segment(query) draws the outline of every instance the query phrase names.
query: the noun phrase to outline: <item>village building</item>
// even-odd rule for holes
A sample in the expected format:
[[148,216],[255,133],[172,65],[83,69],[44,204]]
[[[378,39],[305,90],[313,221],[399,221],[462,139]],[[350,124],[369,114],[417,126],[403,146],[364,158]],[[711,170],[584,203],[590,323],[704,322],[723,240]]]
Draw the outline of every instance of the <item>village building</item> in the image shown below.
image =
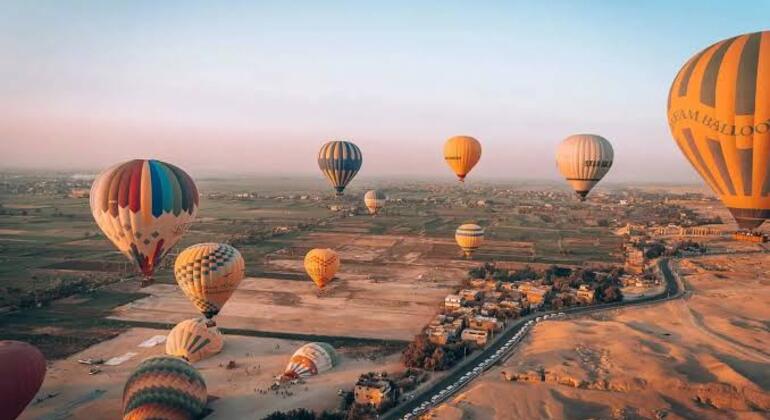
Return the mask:
[[485,330],[474,329],[470,328],[467,328],[462,331],[461,336],[461,340],[468,342],[473,342],[479,346],[483,346],[487,344],[488,338],[488,332]]
[[373,375],[362,375],[357,382],[354,389],[354,399],[356,404],[363,405],[369,405],[376,408],[380,408],[385,403],[391,401],[394,391],[390,380],[386,379],[383,375],[377,374]]
[[464,304],[465,300],[462,296],[454,294],[450,294],[445,297],[444,305],[447,310],[457,309],[461,308]]
[[458,294],[467,302],[470,301],[475,301],[480,300],[483,296],[484,295],[482,291],[471,289],[461,289]]
[[587,285],[581,284],[576,292],[576,296],[578,301],[584,304],[593,304],[595,297],[595,291],[590,289]]
[[503,297],[503,293],[499,291],[486,291],[484,295],[484,301],[487,302],[499,302]]
[[530,305],[537,307],[542,305],[544,303],[545,297],[550,290],[550,288],[542,286],[537,286],[530,283],[525,283],[519,286],[519,290],[525,298],[529,301]]
[[634,274],[639,274],[643,272],[645,267],[646,261],[644,250],[637,248],[633,246],[626,246],[626,258],[624,266],[624,270],[629,273]]
[[470,318],[468,324],[470,328],[474,329],[478,329],[485,330],[491,332],[497,331],[501,330],[503,326],[501,322],[497,318],[486,316],[477,315],[476,317]]

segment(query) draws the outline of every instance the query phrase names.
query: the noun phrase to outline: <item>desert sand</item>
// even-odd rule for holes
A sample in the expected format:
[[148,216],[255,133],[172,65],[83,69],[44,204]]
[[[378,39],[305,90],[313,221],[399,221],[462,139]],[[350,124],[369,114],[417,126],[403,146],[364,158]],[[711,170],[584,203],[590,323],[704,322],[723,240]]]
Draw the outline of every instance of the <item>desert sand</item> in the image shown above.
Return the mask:
[[770,256],[762,254],[702,257],[680,262],[678,269],[690,290],[685,298],[661,304],[626,309],[563,320],[549,320],[536,326],[522,347],[501,365],[492,369],[447,403],[435,410],[434,415],[443,419],[597,418],[666,418],[670,419],[751,418],[767,418],[770,408],[770,282]]
[[[283,397],[271,391],[265,394],[257,393],[256,389],[266,389],[283,370],[291,355],[304,342],[300,341],[227,335],[225,348],[220,354],[195,364],[207,382],[209,397],[219,397],[208,403],[213,412],[207,419],[228,419],[261,418],[274,411],[303,407],[320,410],[336,408],[339,398],[336,393],[339,388],[350,389],[360,374],[370,370],[384,370],[394,371],[399,367],[398,354],[370,359],[358,348],[340,350],[340,364],[332,370],[308,379],[305,384],[292,385],[288,390],[294,395]],[[142,328],[134,328],[115,338],[98,344],[66,359],[49,364],[47,376],[38,396],[43,401],[31,403],[20,419],[90,418],[95,419],[120,418],[123,386],[129,375],[142,360],[151,356],[164,354],[165,344],[160,344],[150,348],[140,348],[138,344],[156,335],[168,333],[167,331]],[[92,376],[88,374],[89,366],[78,364],[77,359],[98,358],[108,359],[128,353],[135,352],[135,356],[118,366],[100,366],[102,372]],[[229,361],[234,361],[237,366],[232,369],[225,368]]]

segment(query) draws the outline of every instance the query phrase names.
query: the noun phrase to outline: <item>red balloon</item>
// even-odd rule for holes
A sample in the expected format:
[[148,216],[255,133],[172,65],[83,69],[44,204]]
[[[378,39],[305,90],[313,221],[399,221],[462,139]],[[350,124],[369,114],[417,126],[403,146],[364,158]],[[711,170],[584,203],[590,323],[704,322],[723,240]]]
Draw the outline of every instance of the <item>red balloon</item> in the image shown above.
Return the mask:
[[46,364],[44,356],[36,347],[24,342],[5,340],[0,342],[0,420],[12,420],[18,417],[36,394],[42,385],[46,370]]

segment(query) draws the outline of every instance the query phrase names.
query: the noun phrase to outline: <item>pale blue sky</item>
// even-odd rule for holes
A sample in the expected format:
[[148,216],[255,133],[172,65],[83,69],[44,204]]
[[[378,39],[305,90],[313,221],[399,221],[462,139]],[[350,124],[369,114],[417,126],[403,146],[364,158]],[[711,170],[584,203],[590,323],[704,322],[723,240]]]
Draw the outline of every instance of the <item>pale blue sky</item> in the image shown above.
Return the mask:
[[471,134],[483,141],[483,158],[473,174],[480,177],[558,178],[552,154],[557,143],[571,133],[594,132],[609,138],[616,150],[616,165],[607,178],[622,181],[697,180],[668,134],[665,112],[667,89],[678,68],[695,52],[725,37],[767,28],[770,1],[734,2],[617,1],[567,2],[305,2],[7,1],[0,5],[0,165],[19,167],[98,168],[132,157],[155,157],[176,163],[194,173],[232,172],[316,174],[315,152],[326,139],[351,138],[364,152],[362,175],[450,175],[440,155],[444,139],[455,134]]

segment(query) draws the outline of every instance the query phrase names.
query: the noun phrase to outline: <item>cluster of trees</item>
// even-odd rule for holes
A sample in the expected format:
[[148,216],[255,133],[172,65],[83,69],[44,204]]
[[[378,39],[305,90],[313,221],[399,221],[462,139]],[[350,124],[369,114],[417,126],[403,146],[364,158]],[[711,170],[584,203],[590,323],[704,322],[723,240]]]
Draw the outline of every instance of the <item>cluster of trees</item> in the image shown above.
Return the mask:
[[478,267],[475,267],[469,270],[468,274],[470,278],[491,278],[498,281],[507,282],[514,282],[537,279],[539,277],[538,273],[529,266],[513,271],[496,267],[494,263],[488,262]]
[[402,354],[402,360],[407,368],[419,368],[434,371],[439,371],[449,369],[464,357],[468,350],[467,346],[465,342],[447,344],[442,346],[432,343],[425,334],[422,333],[415,336],[414,340],[409,344]]
[[[620,279],[624,272],[622,267],[616,267],[604,269],[593,269],[581,268],[573,270],[568,268],[556,266],[554,265],[545,270],[543,284],[551,285],[556,292],[566,292],[580,287],[580,285],[586,284],[596,292],[594,297],[596,302],[612,302],[622,300],[621,284]],[[560,296],[553,296],[549,302],[556,309],[563,307],[572,306],[577,303],[573,298],[564,295]]]
[[313,411],[303,408],[297,408],[285,412],[277,411],[263,418],[263,420],[344,420],[348,419],[347,415],[342,413],[324,411],[323,413],[317,414]]
[[677,256],[681,251],[698,252],[703,253],[708,248],[703,244],[690,239],[686,239],[677,242],[667,248],[663,242],[657,241],[646,241],[639,244],[637,246],[644,250],[645,256],[648,259],[652,259],[664,256]]

